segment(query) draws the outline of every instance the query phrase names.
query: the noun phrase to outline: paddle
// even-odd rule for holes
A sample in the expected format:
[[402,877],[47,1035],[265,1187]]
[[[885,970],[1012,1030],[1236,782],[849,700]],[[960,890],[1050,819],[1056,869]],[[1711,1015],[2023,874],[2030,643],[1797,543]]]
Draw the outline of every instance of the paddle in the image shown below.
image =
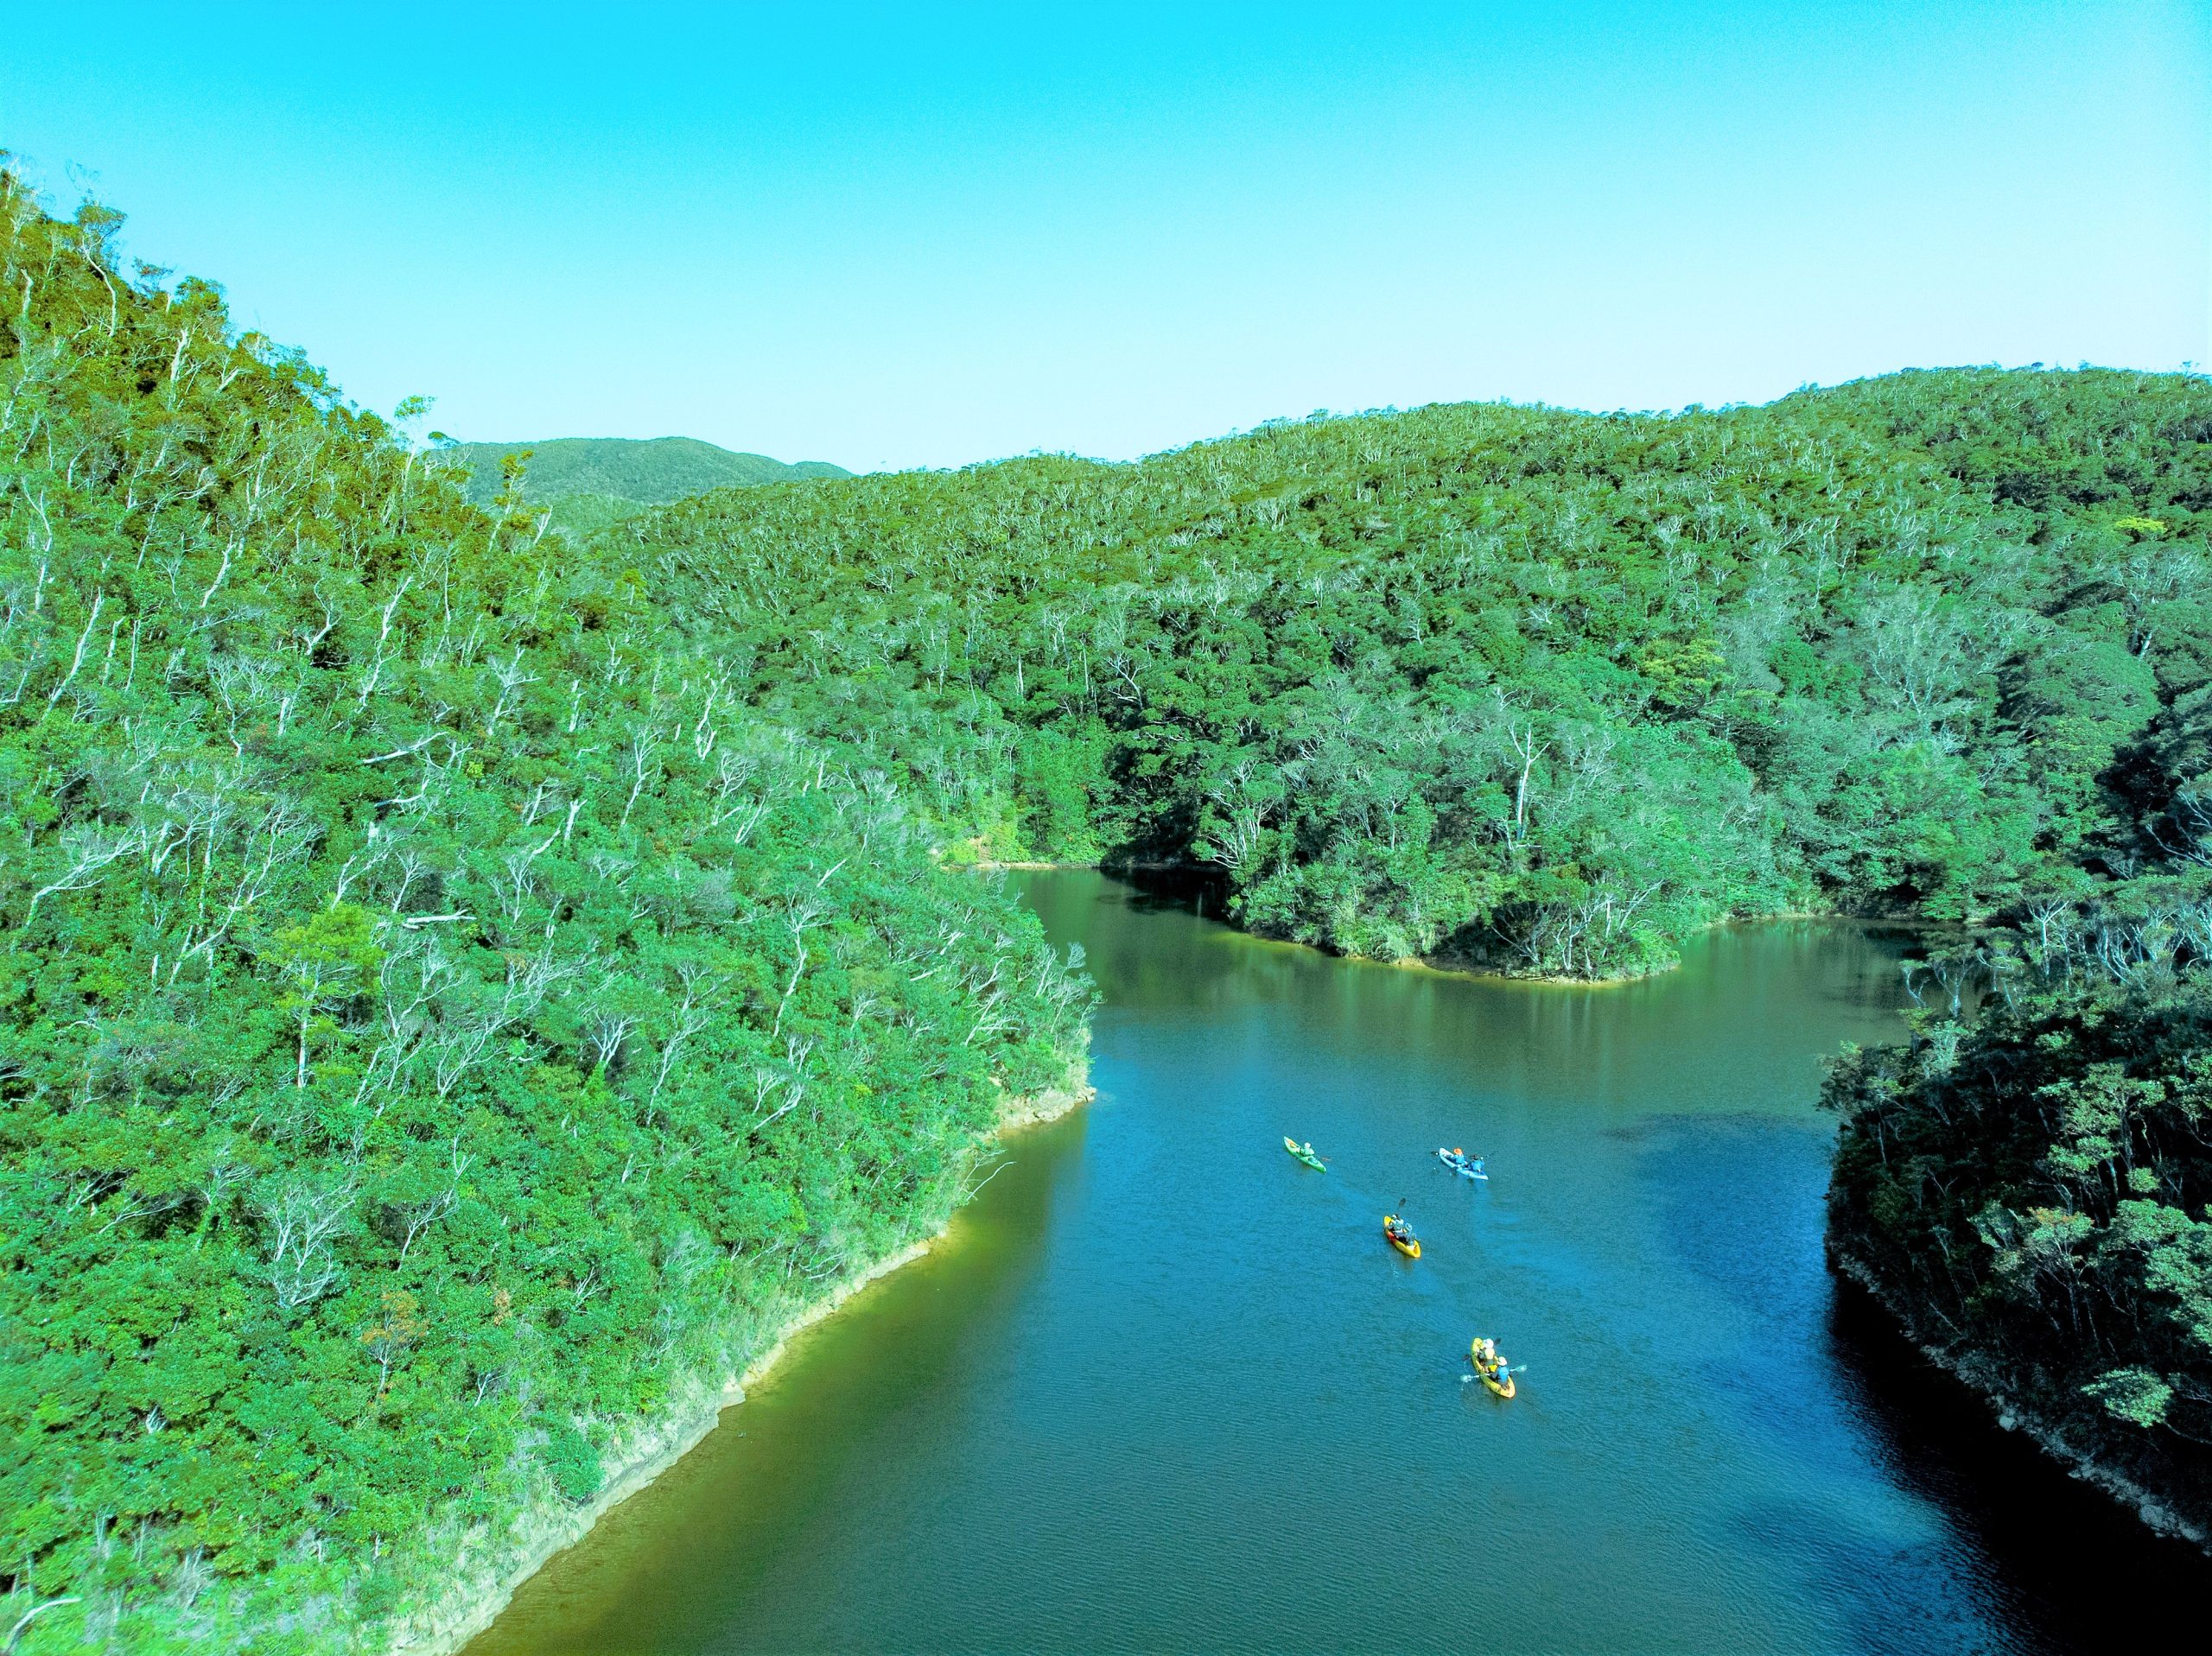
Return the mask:
[[1404,1209],[1407,1204],[1407,1197],[1402,1196],[1391,1217],[1396,1221],[1407,1240],[1411,1240],[1413,1236],[1409,1222],[1405,1219]]

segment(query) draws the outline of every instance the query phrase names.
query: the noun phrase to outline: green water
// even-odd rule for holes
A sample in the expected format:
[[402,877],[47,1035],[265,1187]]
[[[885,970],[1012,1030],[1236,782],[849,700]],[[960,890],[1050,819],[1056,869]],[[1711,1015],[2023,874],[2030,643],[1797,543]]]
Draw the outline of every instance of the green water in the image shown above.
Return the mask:
[[[1091,1108],[1026,1135],[943,1247],[820,1324],[695,1453],[528,1584],[470,1655],[834,1650],[2031,1651],[2099,1646],[2121,1570],[2130,1617],[2201,1613],[2212,1574],[2046,1465],[1908,1352],[1822,1268],[1820,1205],[1832,1127],[1812,1107],[1823,1053],[1897,1032],[1895,947],[1851,928],[1783,925],[1711,934],[1666,978],[1594,991],[1495,983],[1349,963],[1242,936],[1092,874],[1030,876],[1023,885],[1057,940],[1084,942],[1102,988]],[[1464,1382],[1468,1338],[1489,1332],[1528,1371],[1513,1403]],[[1379,1221],[1402,1196],[1427,1249],[1416,1264],[1385,1247]],[[1487,1156],[1489,1184],[1452,1179],[1433,1158],[1440,1143]],[[1287,1132],[1333,1158],[1317,1174],[1283,1153]]]

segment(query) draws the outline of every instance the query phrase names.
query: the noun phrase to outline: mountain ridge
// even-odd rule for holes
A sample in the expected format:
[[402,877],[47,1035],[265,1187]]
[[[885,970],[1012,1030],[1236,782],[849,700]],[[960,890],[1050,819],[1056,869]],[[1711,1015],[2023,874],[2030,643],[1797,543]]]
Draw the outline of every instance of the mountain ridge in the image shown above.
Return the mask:
[[599,495],[645,505],[664,504],[710,489],[853,475],[828,461],[784,462],[759,454],[729,450],[701,439],[673,435],[657,438],[558,437],[527,441],[476,441],[459,443],[437,452],[467,468],[462,492],[473,504],[488,505],[499,488],[501,462],[511,454],[527,453],[531,456],[524,479],[524,497],[534,504],[575,494]]

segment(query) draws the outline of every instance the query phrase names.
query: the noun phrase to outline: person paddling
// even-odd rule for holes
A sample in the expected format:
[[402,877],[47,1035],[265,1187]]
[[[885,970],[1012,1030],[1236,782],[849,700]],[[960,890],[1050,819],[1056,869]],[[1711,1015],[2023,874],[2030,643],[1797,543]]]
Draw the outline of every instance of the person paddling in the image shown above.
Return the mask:
[[1494,1338],[1484,1336],[1478,1342],[1476,1360],[1478,1368],[1501,1391],[1510,1391],[1513,1371],[1509,1361],[1498,1352]]

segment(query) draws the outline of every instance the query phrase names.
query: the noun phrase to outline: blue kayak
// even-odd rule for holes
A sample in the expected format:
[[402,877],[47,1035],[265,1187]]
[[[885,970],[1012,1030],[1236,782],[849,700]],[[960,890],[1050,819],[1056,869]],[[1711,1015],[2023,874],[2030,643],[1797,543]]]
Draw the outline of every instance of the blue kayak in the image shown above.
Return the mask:
[[1441,1163],[1465,1177],[1486,1181],[1488,1177],[1483,1158],[1466,1157],[1459,1151],[1440,1148],[1436,1152]]

